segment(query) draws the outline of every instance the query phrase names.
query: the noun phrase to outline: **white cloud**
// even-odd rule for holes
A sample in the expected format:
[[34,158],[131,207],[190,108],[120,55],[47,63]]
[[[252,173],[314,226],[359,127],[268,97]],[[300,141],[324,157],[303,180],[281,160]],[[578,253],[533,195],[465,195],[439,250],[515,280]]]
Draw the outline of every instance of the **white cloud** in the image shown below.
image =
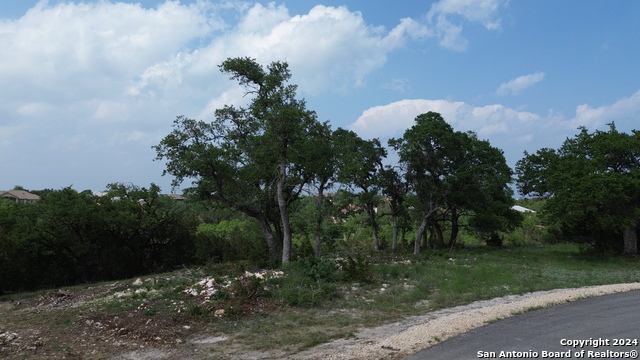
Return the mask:
[[217,97],[210,100],[205,107],[198,116],[199,119],[212,119],[214,116],[216,110],[222,108],[226,105],[231,104],[238,106],[242,106],[246,105],[249,101],[244,95],[244,91],[241,87],[238,87],[225,91]]
[[[73,115],[62,121],[76,122],[82,119],[113,122],[129,120],[140,121],[135,115],[148,111],[149,115],[173,108],[178,103],[182,104],[186,115],[211,114],[211,106],[223,105],[220,101],[243,100],[237,96],[236,84],[226,80],[217,67],[227,57],[250,56],[265,64],[271,61],[284,60],[290,64],[294,78],[301,91],[314,94],[331,90],[343,90],[364,84],[367,75],[385,64],[388,53],[404,45],[407,39],[424,36],[427,28],[411,19],[403,19],[392,29],[371,26],[365,22],[361,13],[349,11],[346,7],[315,6],[308,14],[291,16],[285,6],[238,3],[234,5],[204,1],[185,6],[176,1],[167,1],[154,8],[143,8],[140,4],[114,3],[106,1],[50,4],[43,0],[19,19],[0,19],[0,82],[13,85],[0,88],[3,101],[0,110],[7,122],[15,123],[25,116],[50,122],[52,113]],[[222,9],[234,11],[239,20],[236,26],[227,25],[218,13]]]
[[440,38],[440,45],[446,48],[457,51],[463,51],[466,49],[468,42],[462,35],[462,25],[453,23],[452,18],[459,17],[469,22],[480,23],[487,29],[492,30],[500,29],[501,25],[500,20],[497,14],[501,6],[507,2],[504,0],[440,0],[432,5],[429,12],[427,14],[427,18],[433,27],[432,32]]
[[500,85],[496,92],[498,95],[519,94],[523,90],[543,80],[545,76],[545,72],[537,72],[535,73],[518,77]]
[[[272,3],[266,6],[256,4],[245,9],[240,8],[240,20],[236,26],[227,28],[224,33],[211,38],[207,44],[190,52],[179,52],[163,60],[149,65],[128,87],[127,94],[136,98],[152,100],[167,97],[183,97],[187,92],[191,98],[228,92],[237,85],[224,79],[217,66],[228,57],[248,56],[265,65],[272,61],[286,61],[290,66],[293,76],[292,82],[298,84],[300,90],[309,94],[316,94],[328,91],[344,91],[364,84],[367,75],[384,65],[387,59],[387,54],[405,45],[407,38],[418,38],[424,35],[426,28],[412,19],[403,19],[392,29],[370,26],[364,20],[360,12],[351,12],[345,7],[330,7],[319,5],[312,8],[308,14],[291,16],[285,6]],[[206,113],[211,113],[210,108],[217,101],[209,99],[203,99],[208,103]]]
[[106,88],[117,86],[141,73],[151,63],[162,59],[182,48],[194,38],[204,36],[221,26],[214,18],[208,17],[204,3],[199,2],[188,7],[169,0],[154,9],[143,9],[139,4],[114,3],[103,1],[92,3],[59,3],[51,6],[44,0],[18,20],[0,20],[0,74],[0,80],[12,79],[16,87],[0,89],[0,94],[7,97],[18,96],[23,99],[34,99],[53,98],[60,101],[101,94]]
[[[220,73],[218,66],[227,57],[250,56],[265,64],[277,60],[287,60],[302,96],[332,91],[345,92],[351,88],[366,85],[367,76],[385,65],[389,53],[402,47],[411,39],[426,37],[428,31],[425,26],[409,18],[400,20],[391,29],[368,24],[360,12],[350,11],[345,7],[315,6],[308,14],[290,15],[285,6],[252,4],[240,2],[199,0],[189,4],[168,0],[150,9],[138,4],[108,1],[47,1],[43,0],[21,17],[14,19],[0,19],[0,83],[12,85],[0,87],[0,145],[5,153],[20,154],[22,163],[51,171],[51,178],[87,177],[86,173],[103,174],[121,170],[124,159],[136,162],[141,178],[159,176],[158,164],[148,165],[154,154],[150,147],[169,131],[172,119],[177,115],[210,118],[214,110],[226,104],[240,105],[247,100],[238,86]],[[65,159],[65,164],[77,164],[77,173],[61,168],[47,168],[55,159]],[[6,171],[17,173],[17,163]],[[154,172],[144,171],[154,167]]]
[[365,111],[350,127],[360,135],[367,138],[379,137],[384,138],[402,136],[403,131],[412,126],[417,115],[431,111],[440,113],[446,121],[453,125],[455,130],[462,131],[473,131],[482,136],[488,136],[507,133],[515,129],[519,130],[525,125],[541,118],[537,115],[532,113],[519,111],[500,105],[490,105],[479,107],[475,107],[462,102],[454,102],[446,100],[431,100],[417,99],[415,100],[404,100],[381,106],[374,107]]
[[462,16],[469,20],[483,23],[483,25],[489,29],[494,29],[499,27],[499,20],[495,19],[495,14],[504,1],[497,0],[442,0],[433,4],[430,11],[430,14],[444,14],[442,15],[454,14]]
[[404,45],[408,36],[420,36],[425,29],[412,19],[403,19],[395,28],[388,30],[381,27],[372,27],[365,22],[360,12],[351,12],[345,7],[316,6],[306,15],[289,16],[286,8],[272,4],[266,7],[256,3],[247,13],[238,26],[224,37],[214,40],[211,45],[202,51],[201,61],[209,62],[223,54],[230,56],[250,56],[264,63],[277,60],[286,60],[291,67],[295,80],[302,90],[313,94],[323,92],[329,89],[343,89],[362,85],[368,74],[384,65],[388,53]]
[[599,127],[607,123],[623,120],[630,120],[632,124],[637,123],[637,119],[640,118],[640,90],[630,96],[617,101],[611,105],[607,105],[595,108],[587,104],[577,105],[575,117],[564,123],[566,127],[572,129],[582,126],[584,126],[591,130]]

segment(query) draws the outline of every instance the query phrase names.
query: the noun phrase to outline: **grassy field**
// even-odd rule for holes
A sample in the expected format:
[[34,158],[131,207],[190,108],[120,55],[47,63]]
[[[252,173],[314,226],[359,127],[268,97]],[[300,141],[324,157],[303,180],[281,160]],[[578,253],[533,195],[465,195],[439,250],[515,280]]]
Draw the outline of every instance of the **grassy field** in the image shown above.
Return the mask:
[[[409,255],[369,254],[351,262],[337,261],[342,270],[327,269],[325,265],[337,263],[332,259],[310,265],[284,267],[284,275],[264,279],[246,275],[247,265],[221,265],[189,269],[142,278],[56,290],[26,294],[16,294],[0,298],[0,303],[18,303],[22,306],[0,306],[0,333],[24,331],[30,327],[41,327],[40,333],[68,333],[70,338],[60,337],[44,343],[50,345],[48,355],[70,354],[84,351],[72,340],[80,335],[75,331],[84,331],[83,336],[122,336],[123,342],[126,334],[153,347],[153,339],[195,336],[201,331],[227,338],[227,344],[255,350],[278,349],[294,353],[334,339],[353,337],[358,328],[374,326],[434,310],[465,304],[479,300],[543,290],[640,281],[640,260],[636,258],[606,258],[581,255],[576,245],[561,244],[494,248],[485,246],[469,247],[452,252],[430,252],[417,256]],[[87,299],[72,306],[45,306],[33,316],[25,316],[26,306],[31,305],[34,310],[50,298],[61,300],[61,293],[71,299]],[[219,290],[206,296],[186,294],[185,289],[192,289],[194,294],[201,294],[206,285],[195,284],[204,278],[219,285]],[[212,350],[212,356],[222,355],[227,347],[223,344]],[[104,331],[93,330],[97,321],[106,326]],[[152,322],[156,324],[155,333],[145,327]],[[115,321],[107,319],[120,319],[111,329],[106,324]]]
[[464,304],[479,300],[543,290],[640,281],[640,261],[636,258],[601,258],[580,255],[577,245],[526,246],[498,249],[482,246],[462,249],[453,254],[447,252],[417,256],[372,256],[370,262],[373,278],[370,282],[340,284],[338,297],[315,308],[295,308],[252,319],[247,319],[234,329],[243,340],[250,341],[256,348],[267,348],[273,345],[303,348],[335,338],[351,336],[358,327],[379,325],[403,317]]

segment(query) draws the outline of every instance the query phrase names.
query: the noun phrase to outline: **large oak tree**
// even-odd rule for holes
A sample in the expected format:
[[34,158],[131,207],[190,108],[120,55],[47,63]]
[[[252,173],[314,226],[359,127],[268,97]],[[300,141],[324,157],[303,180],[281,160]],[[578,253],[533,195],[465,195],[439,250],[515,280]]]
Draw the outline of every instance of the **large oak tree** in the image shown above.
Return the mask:
[[458,232],[460,215],[465,214],[470,217],[475,228],[485,233],[508,229],[519,222],[518,214],[510,209],[513,204],[512,193],[508,185],[511,181],[511,169],[507,166],[502,151],[491,146],[488,142],[479,140],[475,134],[455,131],[438,113],[429,112],[416,116],[415,125],[406,130],[402,138],[389,140],[389,144],[399,153],[401,163],[406,167],[406,178],[411,190],[416,194],[416,210],[420,212],[420,225],[417,231],[414,244],[414,253],[419,254],[421,246],[420,241],[429,226],[438,226],[436,214],[449,219],[451,226],[450,246],[454,246]]
[[627,254],[637,254],[637,236],[636,231],[640,218],[640,132],[634,130],[629,134],[618,132],[613,122],[607,131],[596,131],[591,133],[583,126],[575,137],[566,139],[562,146],[557,150],[546,148],[540,149],[534,154],[525,153],[525,157],[518,162],[516,168],[518,189],[524,195],[547,198],[544,210],[550,220],[557,224],[566,236],[583,239],[602,249],[612,248],[611,234],[621,236],[623,245],[623,252]]
[[326,136],[328,126],[317,121],[315,112],[306,109],[306,101],[295,98],[297,86],[288,83],[291,75],[286,62],[273,62],[265,68],[251,58],[235,58],[224,61],[219,68],[244,87],[245,95],[253,97],[247,107],[226,106],[216,111],[214,120],[210,123],[179,117],[174,124],[174,130],[156,146],[157,158],[167,160],[166,173],[174,176],[174,186],[189,178],[194,180],[192,190],[202,198],[217,201],[258,220],[265,236],[271,254],[274,259],[281,246],[283,263],[290,262],[292,237],[288,206],[297,198],[304,186],[317,176],[312,172],[319,168],[311,164],[315,160],[313,147],[318,137]]

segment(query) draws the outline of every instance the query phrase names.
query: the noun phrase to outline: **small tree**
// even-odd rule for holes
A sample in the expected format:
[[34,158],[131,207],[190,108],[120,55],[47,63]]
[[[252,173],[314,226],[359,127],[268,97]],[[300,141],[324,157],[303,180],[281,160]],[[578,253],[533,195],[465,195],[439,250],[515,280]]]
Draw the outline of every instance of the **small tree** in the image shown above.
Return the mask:
[[398,246],[398,242],[399,228],[402,227],[400,223],[406,224],[408,219],[408,211],[406,203],[406,199],[409,188],[404,176],[400,173],[398,168],[387,166],[381,173],[380,177],[383,194],[388,197],[389,206],[393,232],[392,239],[392,251],[395,252]]
[[382,160],[387,156],[386,151],[381,145],[378,139],[368,140],[361,139],[358,135],[351,131],[339,128],[334,133],[333,141],[337,150],[337,176],[339,181],[357,191],[356,195],[360,205],[364,210],[373,232],[374,251],[378,251],[380,244],[378,235],[377,208],[381,201],[380,193],[381,185],[380,173],[383,169]]

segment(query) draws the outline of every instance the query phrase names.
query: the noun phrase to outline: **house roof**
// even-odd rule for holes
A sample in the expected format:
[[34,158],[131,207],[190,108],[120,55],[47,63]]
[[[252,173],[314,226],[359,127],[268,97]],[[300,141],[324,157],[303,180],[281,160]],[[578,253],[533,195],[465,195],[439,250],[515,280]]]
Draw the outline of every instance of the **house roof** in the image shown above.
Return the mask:
[[23,190],[12,190],[8,191],[0,191],[0,196],[7,198],[11,198],[19,200],[34,201],[38,200],[41,198],[39,196],[28,192]]
[[181,201],[183,201],[186,199],[183,196],[173,193],[166,195],[175,200]]
[[536,211],[518,205],[514,205],[513,207],[512,205],[512,209],[516,211],[525,213],[526,212],[536,213]]

